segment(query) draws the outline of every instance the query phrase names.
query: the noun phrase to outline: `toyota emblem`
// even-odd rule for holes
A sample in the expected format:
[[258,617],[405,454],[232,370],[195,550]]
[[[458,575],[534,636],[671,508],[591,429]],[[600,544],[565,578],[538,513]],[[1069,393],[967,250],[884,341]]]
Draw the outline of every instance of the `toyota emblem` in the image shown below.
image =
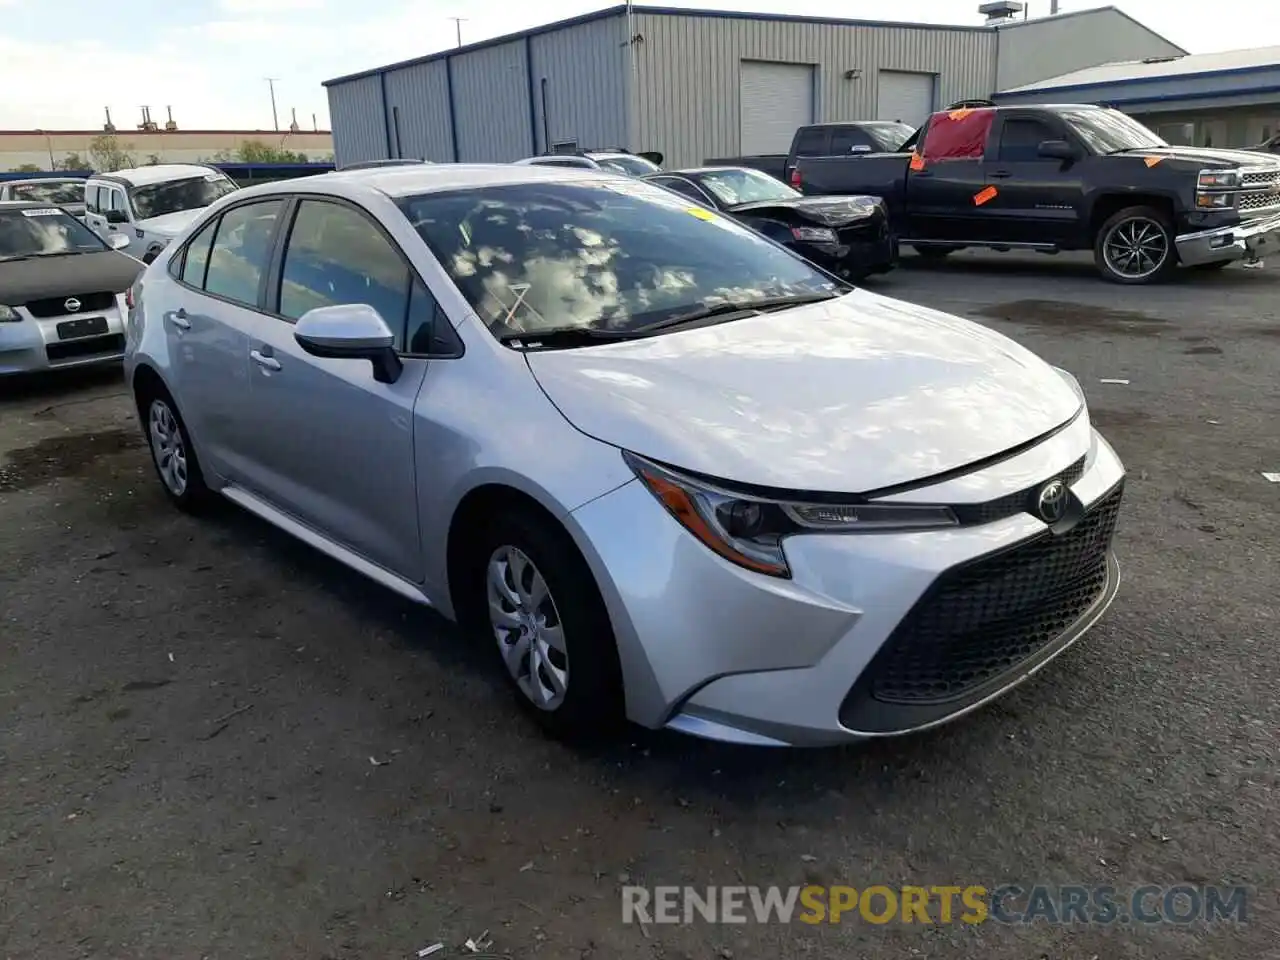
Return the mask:
[[1041,518],[1048,524],[1053,524],[1062,519],[1066,511],[1067,499],[1067,487],[1060,479],[1054,479],[1045,484],[1040,490],[1037,499],[1037,510]]
[[64,302],[64,308],[69,313],[73,313],[79,311],[82,304],[77,298],[71,297]]

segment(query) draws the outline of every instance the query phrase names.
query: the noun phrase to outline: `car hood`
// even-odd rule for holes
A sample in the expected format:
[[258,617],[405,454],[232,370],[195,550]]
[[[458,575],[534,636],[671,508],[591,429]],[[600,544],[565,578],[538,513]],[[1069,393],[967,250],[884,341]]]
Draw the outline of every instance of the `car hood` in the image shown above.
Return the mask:
[[974,323],[860,290],[837,300],[639,340],[567,350],[526,353],[528,364],[547,396],[576,428],[600,440],[677,467],[729,481],[794,490],[862,493],[923,479],[997,455],[1047,433],[1073,419],[1083,404],[1073,388],[1046,363],[1009,339]]
[[1242,149],[1238,150],[1176,146],[1162,147],[1128,151],[1116,156],[1177,160],[1197,163],[1210,168],[1229,168],[1243,166],[1264,166],[1273,165],[1280,169],[1280,161]]
[[189,210],[180,211],[155,217],[139,222],[139,226],[151,233],[172,238],[183,232],[190,223],[203,213],[205,208],[197,208]]
[[104,250],[99,252],[4,262],[0,262],[0,303],[10,306],[21,305],[34,300],[101,292],[121,293],[127,290],[144,266],[138,260],[116,251]]
[[762,201],[736,205],[726,211],[733,215],[748,215],[774,217],[790,222],[816,224],[833,228],[871,219],[882,206],[881,198],[869,196],[833,196],[771,201]]

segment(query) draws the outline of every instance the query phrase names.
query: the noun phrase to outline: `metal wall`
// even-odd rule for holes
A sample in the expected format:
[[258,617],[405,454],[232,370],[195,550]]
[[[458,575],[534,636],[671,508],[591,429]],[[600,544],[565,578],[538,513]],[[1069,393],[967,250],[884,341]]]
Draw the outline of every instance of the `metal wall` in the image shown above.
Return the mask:
[[[746,18],[637,14],[635,18],[643,41],[637,44],[638,81],[635,86],[631,149],[663,151],[668,167],[698,164],[707,158],[737,155],[740,151],[739,69],[743,59],[816,65],[816,117],[817,121],[874,118],[877,104],[877,76],[880,69],[936,73],[938,107],[962,98],[988,97],[995,73],[995,31],[880,25],[845,25]],[[856,79],[845,79],[848,70],[861,71]]]
[[392,127],[391,148],[396,156],[442,162],[454,161],[454,145],[448,106],[448,67],[443,59],[387,71],[385,80],[389,115]]
[[530,103],[525,41],[520,40],[450,56],[458,147],[458,160],[462,162],[504,162],[530,155],[534,150],[530,125]]
[[[619,16],[586,23],[530,37],[537,153],[548,152],[550,143],[573,139],[582,147],[629,146],[626,113],[629,62],[626,44],[626,18]],[[542,78],[546,78],[546,118],[543,114]]]
[[326,88],[333,136],[335,161],[338,166],[354,162],[387,157],[387,135],[380,77],[369,75]]
[[991,89],[1001,91],[1109,62],[1139,60],[1144,58],[1183,55],[1184,51],[1113,7],[998,27],[998,57],[995,82]]

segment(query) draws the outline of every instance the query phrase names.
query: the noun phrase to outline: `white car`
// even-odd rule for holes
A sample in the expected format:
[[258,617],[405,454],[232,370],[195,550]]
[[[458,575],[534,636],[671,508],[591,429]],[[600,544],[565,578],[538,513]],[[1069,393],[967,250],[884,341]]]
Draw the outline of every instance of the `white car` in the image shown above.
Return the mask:
[[157,164],[149,166],[93,175],[84,183],[85,223],[106,242],[116,233],[125,236],[129,242],[121,249],[148,264],[210,204],[237,189],[236,183],[215,167],[196,164]]
[[964,715],[1025,680],[1086,633],[1115,597],[1119,572],[1111,549],[1125,471],[1091,423],[1080,384],[1004,336],[973,323],[852,287],[746,227],[660,187],[615,175],[523,165],[442,164],[357,171],[253,186],[221,201],[157,258],[133,288],[124,368],[164,491],[177,507],[191,509],[218,493],[398,593],[438,608],[497,656],[520,702],[552,732],[570,736],[600,732],[623,715],[640,724],[742,743],[804,746],[911,732]]

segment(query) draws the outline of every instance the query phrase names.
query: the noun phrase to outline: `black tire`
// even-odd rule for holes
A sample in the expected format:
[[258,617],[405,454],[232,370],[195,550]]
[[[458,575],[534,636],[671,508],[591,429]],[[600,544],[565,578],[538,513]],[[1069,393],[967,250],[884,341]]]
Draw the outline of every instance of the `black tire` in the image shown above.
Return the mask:
[[[1111,282],[1128,285],[1138,285],[1161,282],[1168,279],[1176,271],[1178,263],[1173,226],[1167,213],[1153,207],[1137,206],[1121,210],[1106,220],[1095,237],[1094,250],[1095,264],[1103,278]],[[1134,258],[1128,261],[1123,258],[1131,252]]]
[[919,245],[912,245],[917,255],[928,260],[942,260],[952,253],[956,249],[951,247],[925,244]]
[[[491,518],[470,547],[462,575],[465,597],[460,619],[468,634],[489,645],[496,655],[498,666],[522,709],[553,737],[570,742],[593,742],[610,736],[622,728],[625,711],[620,662],[610,620],[591,571],[568,535],[557,523],[530,510],[508,509]],[[509,667],[504,652],[512,650],[513,631],[498,639],[499,627],[489,618],[489,567],[496,553],[513,548],[525,556],[545,582],[550,603],[542,607],[547,623],[559,622],[567,661],[547,655],[548,664],[568,668],[563,697],[552,709],[536,704]],[[521,659],[521,670],[527,670],[532,660]],[[540,668],[540,678],[550,676],[545,668]]]
[[[194,514],[203,512],[214,498],[205,482],[195,450],[184,422],[172,397],[163,385],[152,379],[139,387],[136,397],[140,420],[153,467],[163,490],[171,502],[182,511]],[[179,487],[163,465],[165,458],[157,420],[162,418],[160,408],[166,411],[180,444],[180,450],[184,465],[185,482]],[[170,459],[175,455],[176,449],[170,445],[168,452]]]

